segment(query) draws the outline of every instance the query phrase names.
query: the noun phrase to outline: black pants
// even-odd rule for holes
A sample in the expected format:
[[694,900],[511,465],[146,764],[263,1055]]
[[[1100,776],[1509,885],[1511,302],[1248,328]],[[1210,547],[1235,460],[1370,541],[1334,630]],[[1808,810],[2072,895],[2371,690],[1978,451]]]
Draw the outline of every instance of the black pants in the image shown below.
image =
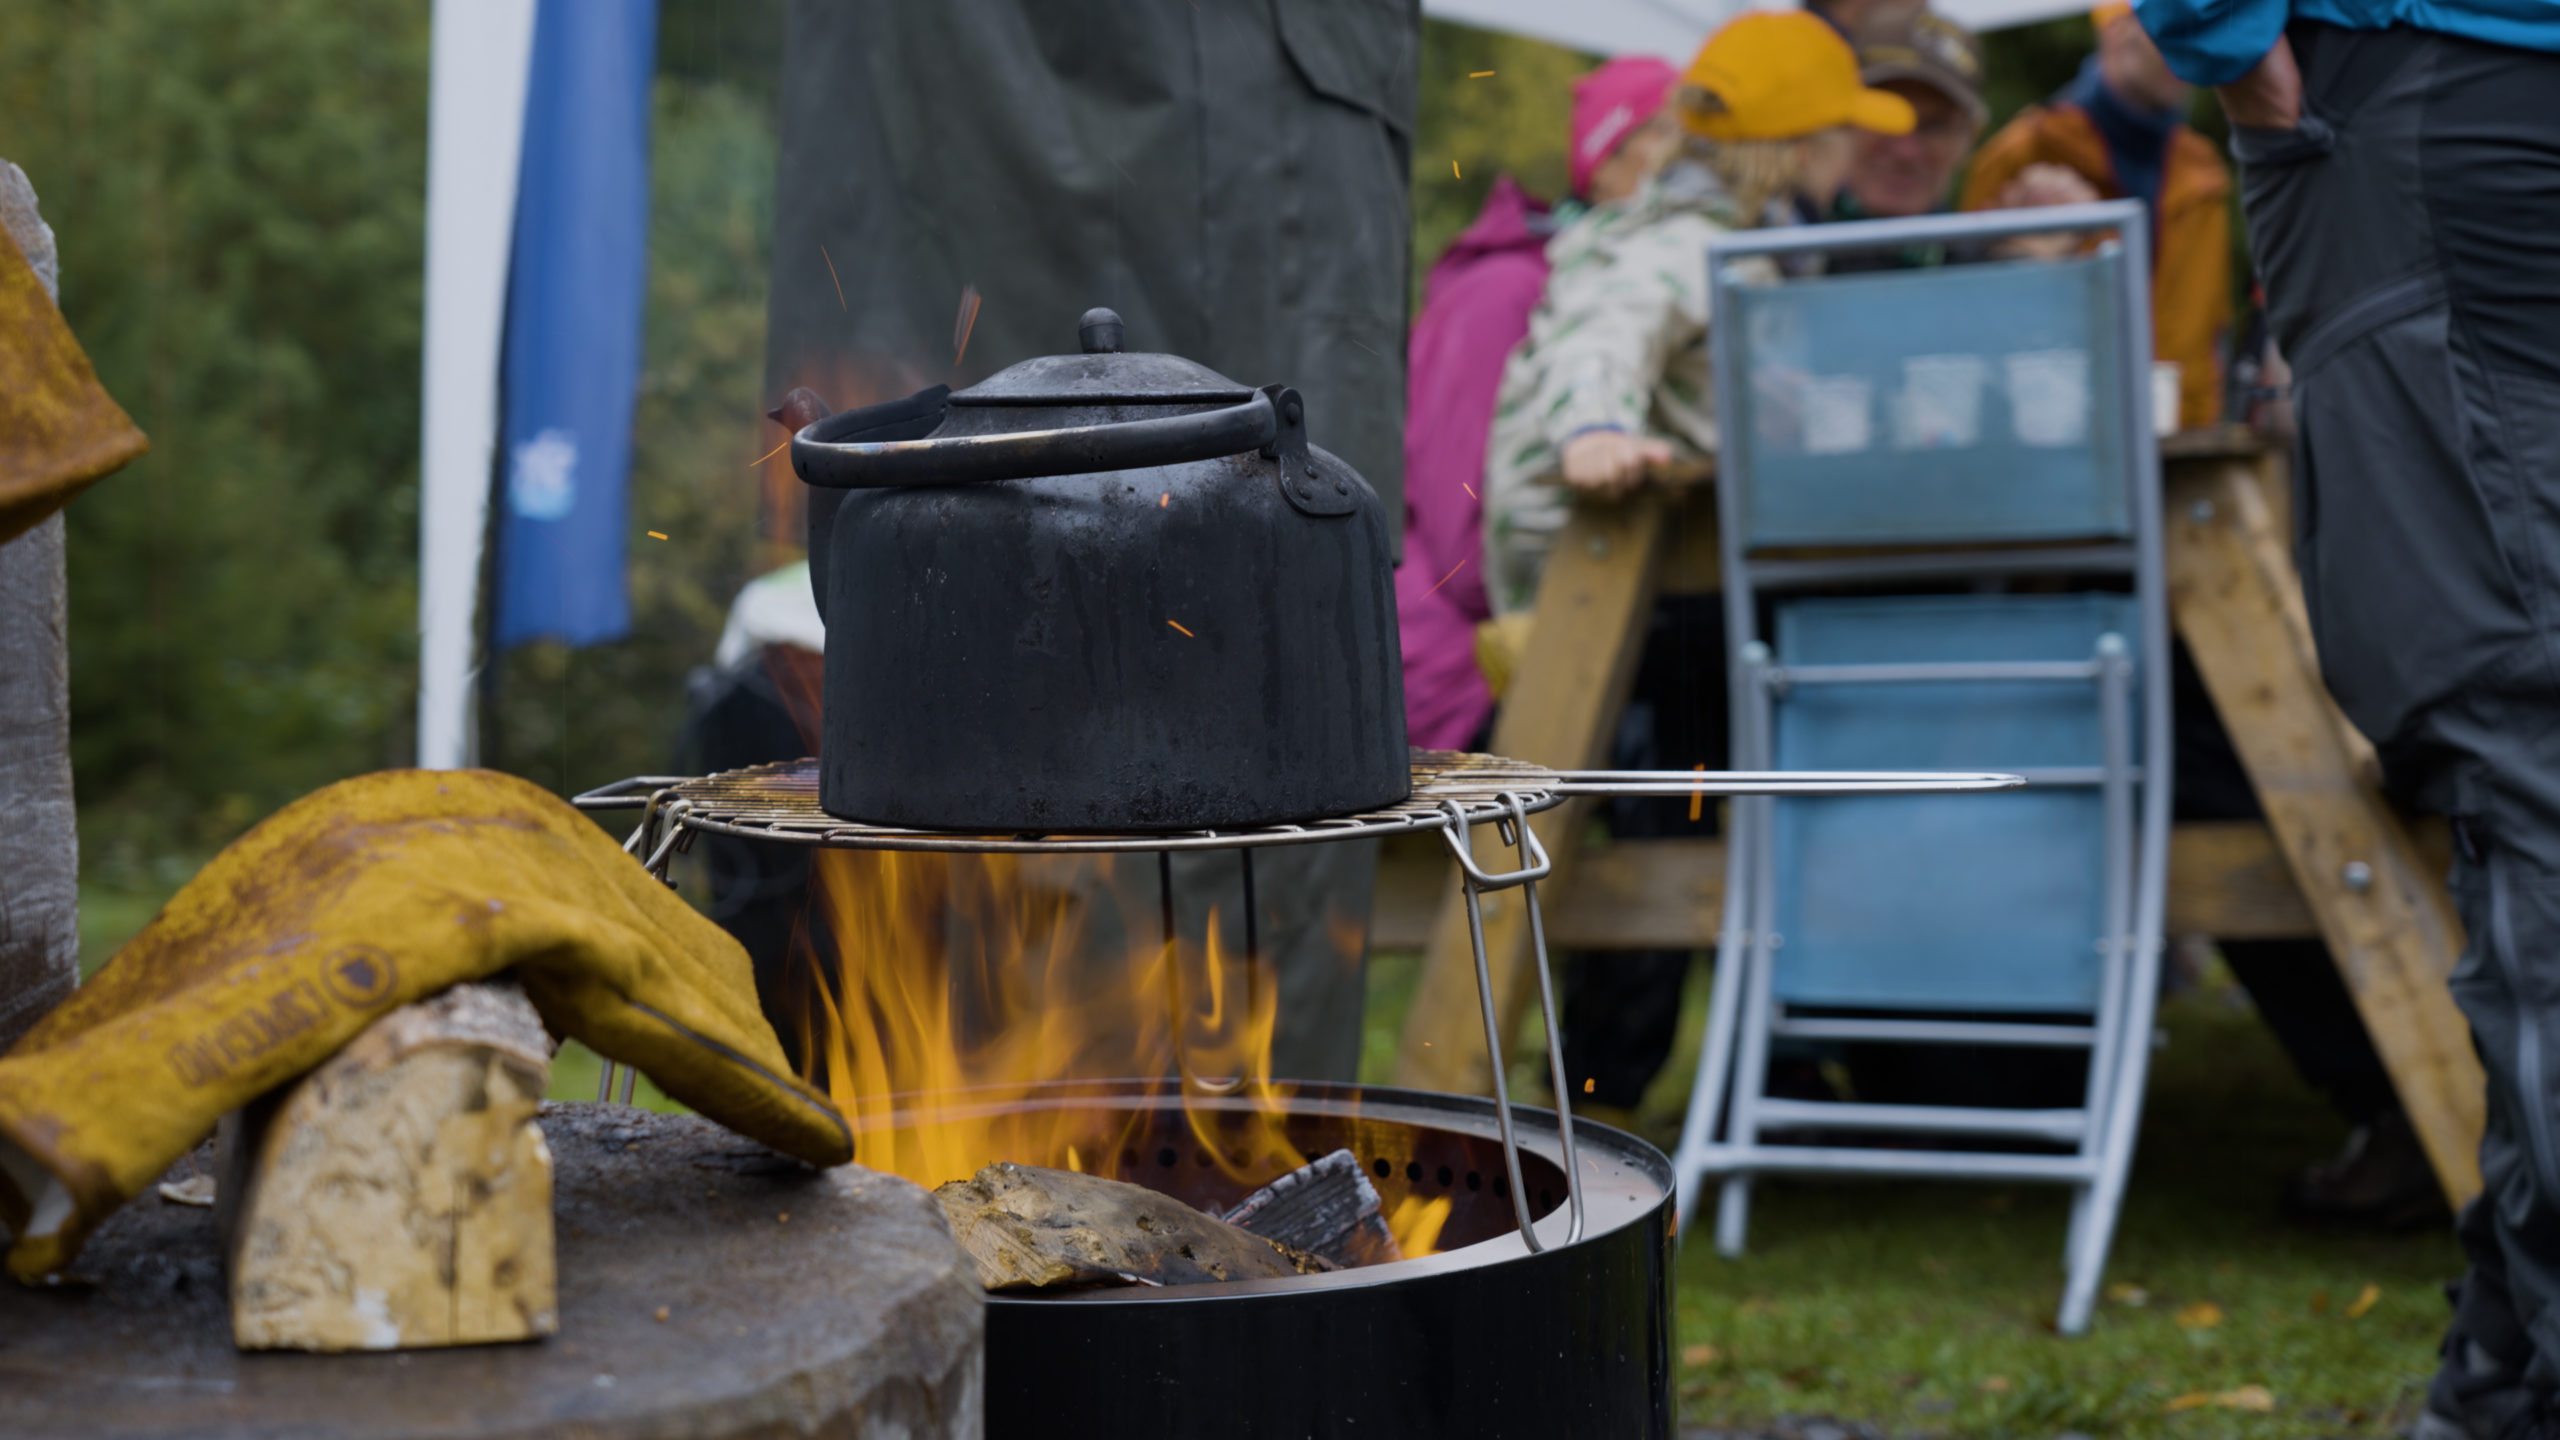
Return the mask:
[[[1598,1103],[1632,1109],[1665,1064],[1676,1038],[1681,991],[1695,952],[1685,950],[1576,953],[1562,957],[1561,1010],[1567,1075]],[[1612,745],[1612,767],[1649,769],[1728,768],[1728,684],[1720,595],[1665,596],[1651,618],[1630,701]],[[1683,799],[1618,798],[1599,812],[1610,833],[1618,838],[1709,837],[1718,833],[1715,808],[1706,804],[1693,823]]]
[[2300,22],[2290,32],[2305,79],[2305,120],[2293,131],[2239,131],[2246,212],[2266,283],[2273,331],[2295,366],[2297,556],[2326,681],[2348,716],[2375,741],[2396,788],[2456,818],[2454,893],[2469,939],[2451,986],[2470,1023],[2489,1082],[2477,1264],[2501,1270],[2538,1355],[2532,1379],[2560,1383],[2560,968],[2560,104],[2560,58],[2406,29],[2360,33]]

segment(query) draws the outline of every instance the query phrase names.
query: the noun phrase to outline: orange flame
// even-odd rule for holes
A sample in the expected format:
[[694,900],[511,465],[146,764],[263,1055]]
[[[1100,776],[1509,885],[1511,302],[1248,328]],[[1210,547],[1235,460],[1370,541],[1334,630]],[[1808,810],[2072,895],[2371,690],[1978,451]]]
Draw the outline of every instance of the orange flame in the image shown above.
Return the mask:
[[[1162,1086],[1180,1089],[1192,1133],[1219,1169],[1248,1188],[1306,1160],[1285,1134],[1287,1087],[1274,1084],[1270,1063],[1277,986],[1252,980],[1241,956],[1229,955],[1214,911],[1203,942],[1147,936],[1144,916],[1121,928],[1108,923],[1143,906],[1115,904],[1112,856],[1042,857],[827,851],[815,857],[811,890],[825,934],[802,948],[812,964],[801,1018],[803,1067],[856,1125],[858,1162],[929,1185],[966,1177],[997,1159],[1112,1175],[1133,1123],[1099,1131],[1095,1110],[1021,1105],[1037,1085],[1058,1079],[1163,1076]],[[1231,1106],[1212,1109],[1194,1099],[1241,1094],[1251,1120],[1240,1135]],[[1132,931],[1124,946],[1089,944],[1113,927]]]

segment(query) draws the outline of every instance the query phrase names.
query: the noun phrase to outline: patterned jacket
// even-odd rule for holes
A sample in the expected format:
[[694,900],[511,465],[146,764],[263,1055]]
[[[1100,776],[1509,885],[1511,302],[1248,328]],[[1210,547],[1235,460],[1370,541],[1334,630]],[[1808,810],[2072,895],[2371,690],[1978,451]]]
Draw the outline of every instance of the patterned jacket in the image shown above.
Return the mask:
[[1730,198],[1704,166],[1683,161],[1627,200],[1593,209],[1560,230],[1547,246],[1551,274],[1526,338],[1507,361],[1488,446],[1484,479],[1486,579],[1494,611],[1505,614],[1533,606],[1546,554],[1572,507],[1560,473],[1562,446],[1583,431],[1614,429],[1668,441],[1682,462],[1711,457],[1717,443],[1706,338],[1708,322],[1707,242],[1739,225]]

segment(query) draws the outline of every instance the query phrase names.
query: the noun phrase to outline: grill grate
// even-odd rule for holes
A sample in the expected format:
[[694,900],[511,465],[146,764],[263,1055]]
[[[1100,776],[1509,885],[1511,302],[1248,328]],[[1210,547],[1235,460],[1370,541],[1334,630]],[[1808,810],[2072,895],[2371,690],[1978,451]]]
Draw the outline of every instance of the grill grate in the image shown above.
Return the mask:
[[[986,835],[871,825],[830,816],[820,808],[817,760],[784,761],[700,777],[645,776],[624,780],[575,797],[580,808],[602,810],[648,807],[640,835],[663,834],[665,843],[692,831],[822,847],[957,852],[1067,853],[1235,849],[1449,830],[1453,804],[1469,827],[1549,810],[1570,796],[1693,796],[1938,793],[2010,789],[2022,783],[2015,775],[1947,772],[1725,772],[1558,770],[1487,754],[1414,750],[1410,798],[1391,807],[1294,823],[1234,829],[1112,834]],[[645,851],[653,865],[664,856]]]
[[1505,796],[1518,796],[1526,813],[1539,813],[1561,802],[1558,772],[1490,755],[1417,750],[1413,752],[1411,797],[1391,807],[1289,824],[1234,829],[1119,834],[977,835],[870,825],[830,816],[819,805],[818,763],[814,758],[784,761],[690,779],[642,776],[577,797],[581,808],[663,807],[677,828],[770,841],[827,847],[935,851],[1043,853],[1226,849],[1342,840],[1447,828],[1451,819],[1446,803],[1457,802],[1470,825],[1490,823],[1512,811]]

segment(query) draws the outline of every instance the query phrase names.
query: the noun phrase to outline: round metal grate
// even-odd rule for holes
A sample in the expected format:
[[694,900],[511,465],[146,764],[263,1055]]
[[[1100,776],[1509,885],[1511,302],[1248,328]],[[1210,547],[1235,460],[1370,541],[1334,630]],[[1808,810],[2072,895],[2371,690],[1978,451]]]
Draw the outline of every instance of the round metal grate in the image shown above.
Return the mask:
[[805,758],[693,778],[639,777],[577,797],[581,808],[663,807],[666,818],[682,829],[822,847],[958,852],[1122,852],[1243,848],[1350,839],[1446,828],[1452,821],[1448,803],[1457,803],[1470,825],[1489,823],[1513,812],[1508,796],[1517,796],[1524,813],[1538,813],[1561,802],[1558,772],[1490,755],[1417,750],[1413,752],[1411,797],[1391,807],[1291,824],[1237,829],[1118,834],[980,835],[868,825],[831,816],[819,807],[818,761]]

